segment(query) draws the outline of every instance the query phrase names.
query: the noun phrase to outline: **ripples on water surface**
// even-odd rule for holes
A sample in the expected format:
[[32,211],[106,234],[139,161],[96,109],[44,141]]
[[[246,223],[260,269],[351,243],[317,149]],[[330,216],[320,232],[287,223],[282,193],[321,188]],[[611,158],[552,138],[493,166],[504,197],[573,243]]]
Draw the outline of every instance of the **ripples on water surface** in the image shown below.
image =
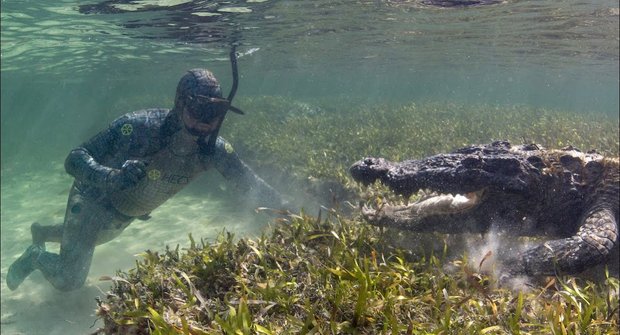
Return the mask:
[[419,68],[473,66],[492,64],[500,66],[526,66],[539,65],[561,69],[574,66],[617,67],[618,47],[618,1],[602,1],[591,3],[576,1],[441,1],[437,0],[403,1],[230,1],[223,2],[170,0],[134,1],[113,0],[88,4],[67,1],[50,4],[26,1],[2,2],[2,58],[4,71],[27,67],[58,72],[77,71],[92,71],[95,65],[115,60],[164,60],[168,54],[194,58],[198,49],[202,60],[206,49],[218,55],[222,47],[235,40],[247,48],[260,47],[270,65],[281,67],[318,66],[399,66]]

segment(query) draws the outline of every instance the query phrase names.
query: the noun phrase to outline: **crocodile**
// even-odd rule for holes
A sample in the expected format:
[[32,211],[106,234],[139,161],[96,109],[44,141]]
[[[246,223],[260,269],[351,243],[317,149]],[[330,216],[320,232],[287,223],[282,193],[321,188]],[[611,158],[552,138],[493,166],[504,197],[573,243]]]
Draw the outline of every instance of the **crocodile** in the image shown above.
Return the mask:
[[484,233],[496,228],[508,236],[539,236],[536,242],[517,252],[509,251],[501,262],[501,272],[506,275],[543,276],[562,274],[577,274],[600,264],[606,264],[618,256],[619,177],[619,161],[617,157],[607,157],[594,151],[582,152],[572,147],[550,150],[535,144],[513,145],[505,141],[497,141],[489,144],[468,146],[447,154],[439,154],[416,160],[392,162],[383,158],[367,157],[353,164],[349,170],[354,180],[367,185],[378,180],[396,193],[408,197],[420,193],[417,201],[405,204],[384,204],[380,206],[361,206],[362,215],[372,225],[422,232],[465,233]]

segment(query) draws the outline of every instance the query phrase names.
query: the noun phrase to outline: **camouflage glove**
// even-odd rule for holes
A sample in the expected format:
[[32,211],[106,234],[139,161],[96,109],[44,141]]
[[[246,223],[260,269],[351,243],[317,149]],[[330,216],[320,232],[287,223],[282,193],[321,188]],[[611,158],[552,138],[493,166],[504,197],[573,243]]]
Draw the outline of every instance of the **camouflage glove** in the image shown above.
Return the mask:
[[122,165],[121,169],[115,169],[110,172],[107,178],[107,184],[109,189],[114,190],[122,190],[136,186],[140,180],[142,180],[146,175],[146,163],[142,161],[136,160],[128,160]]

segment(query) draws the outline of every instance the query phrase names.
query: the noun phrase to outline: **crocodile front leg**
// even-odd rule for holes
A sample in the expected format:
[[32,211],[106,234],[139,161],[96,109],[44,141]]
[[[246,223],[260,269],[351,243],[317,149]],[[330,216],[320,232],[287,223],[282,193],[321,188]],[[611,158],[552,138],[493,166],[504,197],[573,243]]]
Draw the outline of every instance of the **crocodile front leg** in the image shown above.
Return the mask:
[[589,211],[578,231],[574,236],[568,238],[549,241],[528,250],[505,262],[506,275],[516,275],[520,274],[535,275],[553,275],[557,273],[575,274],[595,265],[603,263],[611,254],[613,248],[618,242],[618,227],[617,218],[613,210],[606,208],[600,208]]

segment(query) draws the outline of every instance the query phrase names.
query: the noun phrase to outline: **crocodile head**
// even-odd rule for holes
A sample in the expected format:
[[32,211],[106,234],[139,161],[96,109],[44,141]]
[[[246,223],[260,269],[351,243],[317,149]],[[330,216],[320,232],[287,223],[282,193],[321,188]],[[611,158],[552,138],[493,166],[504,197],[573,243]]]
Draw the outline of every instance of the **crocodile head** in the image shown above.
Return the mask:
[[[553,230],[572,230],[584,206],[583,195],[584,175],[594,175],[599,165],[591,164],[586,170],[581,159],[568,152],[579,153],[573,149],[550,158],[546,151],[535,145],[513,147],[507,142],[495,142],[487,145],[466,147],[447,154],[440,154],[417,160],[409,160],[401,162],[391,162],[382,158],[366,158],[355,163],[350,169],[351,176],[358,182],[369,184],[379,180],[397,193],[408,197],[413,194],[420,193],[419,201],[405,205],[385,205],[377,209],[363,207],[363,214],[372,224],[421,231],[466,232],[482,232],[488,230],[491,224],[501,220],[522,235],[530,235],[530,231],[536,231],[538,222],[542,219],[548,224],[554,220],[558,211],[564,211],[560,217],[575,216],[573,224],[559,224]],[[591,169],[589,174],[583,172]]]

